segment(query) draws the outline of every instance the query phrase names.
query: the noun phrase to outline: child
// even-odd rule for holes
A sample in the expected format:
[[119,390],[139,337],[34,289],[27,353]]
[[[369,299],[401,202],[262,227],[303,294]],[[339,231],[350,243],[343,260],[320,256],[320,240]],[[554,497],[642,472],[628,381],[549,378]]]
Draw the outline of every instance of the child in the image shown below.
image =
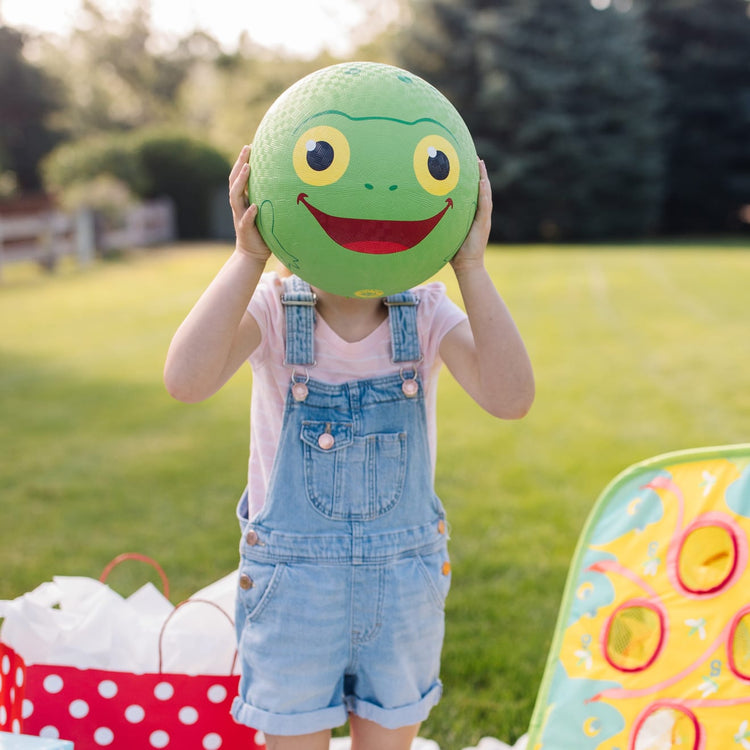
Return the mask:
[[484,164],[480,162],[478,207],[469,235],[451,262],[465,303],[466,315],[447,298],[442,284],[432,283],[386,299],[346,299],[264,270],[270,254],[255,225],[258,208],[246,202],[250,147],[245,146],[231,172],[229,194],[237,238],[235,250],[175,334],[165,364],[165,383],[172,396],[189,403],[212,396],[248,358],[253,369],[249,481],[237,511],[243,531],[236,621],[243,675],[232,712],[237,720],[264,731],[269,750],[321,750],[329,745],[331,728],[350,721],[353,750],[407,750],[442,690],[438,675],[444,623],[443,607],[450,581],[445,513],[433,489],[435,450],[435,390],[441,361],[479,405],[498,418],[513,419],[524,417],[535,396],[532,370],[521,336],[482,263],[491,224],[491,191]]

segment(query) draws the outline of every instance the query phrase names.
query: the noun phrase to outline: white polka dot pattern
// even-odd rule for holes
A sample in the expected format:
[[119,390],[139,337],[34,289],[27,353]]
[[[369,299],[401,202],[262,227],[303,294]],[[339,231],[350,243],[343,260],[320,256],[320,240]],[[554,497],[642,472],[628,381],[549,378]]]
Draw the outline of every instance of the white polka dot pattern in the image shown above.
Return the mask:
[[170,740],[169,736],[166,731],[160,730],[152,732],[149,738],[149,743],[151,747],[158,748],[165,748],[169,744]]
[[97,745],[103,747],[111,745],[114,740],[114,734],[112,730],[106,727],[100,727],[94,731],[94,740]]
[[85,701],[78,699],[80,700],[75,700],[70,703],[69,710],[70,714],[73,718],[80,719],[88,715],[89,711],[89,706]]
[[133,723],[139,723],[143,721],[145,717],[145,713],[144,709],[140,706],[134,704],[127,707],[125,711],[125,717],[128,722]]
[[44,689],[47,693],[56,694],[60,692],[63,688],[64,684],[61,677],[56,674],[51,674],[44,679],[43,684]]
[[195,724],[198,720],[199,716],[198,712],[195,708],[188,706],[184,706],[179,712],[178,717],[181,723],[188,725]]
[[222,750],[241,746],[245,750],[262,750],[265,746],[263,735],[234,721],[229,710],[238,686],[238,676],[195,676],[164,674],[134,674],[91,669],[83,670],[60,666],[27,665],[11,650],[0,642],[0,731],[30,734],[53,739],[75,738],[76,747],[105,748],[109,750],[151,750]]
[[98,691],[100,695],[104,698],[111,698],[115,696],[118,690],[117,686],[115,682],[111,680],[104,680],[98,684]]
[[172,697],[174,693],[174,689],[170,683],[166,682],[161,682],[154,688],[154,696],[159,700],[164,701],[168,700]]

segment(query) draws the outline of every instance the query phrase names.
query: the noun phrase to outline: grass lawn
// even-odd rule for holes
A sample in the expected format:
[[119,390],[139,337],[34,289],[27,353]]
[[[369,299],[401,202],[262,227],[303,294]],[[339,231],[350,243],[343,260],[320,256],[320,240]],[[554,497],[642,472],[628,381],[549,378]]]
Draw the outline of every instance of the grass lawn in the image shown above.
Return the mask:
[[[680,246],[492,248],[487,262],[525,337],[536,369],[538,398],[529,416],[521,422],[499,422],[480,412],[446,374],[441,385],[438,489],[451,519],[454,583],[448,604],[443,673],[445,697],[421,730],[447,750],[459,750],[490,734],[510,743],[526,731],[549,645],[566,574],[579,531],[599,492],[622,468],[650,456],[679,449],[748,441],[750,421],[747,291],[750,281],[750,251],[709,243]],[[57,574],[97,576],[111,557],[128,550],[155,557],[168,572],[175,602],[236,567],[238,535],[233,511],[244,481],[248,442],[249,367],[206,404],[187,406],[171,401],[161,384],[161,367],[173,331],[229,252],[228,246],[191,246],[137,254],[82,270],[68,267],[49,277],[30,267],[7,267],[0,293],[0,598],[13,598]],[[135,562],[112,573],[112,585],[127,594],[151,574]],[[449,269],[439,275],[456,294]]]

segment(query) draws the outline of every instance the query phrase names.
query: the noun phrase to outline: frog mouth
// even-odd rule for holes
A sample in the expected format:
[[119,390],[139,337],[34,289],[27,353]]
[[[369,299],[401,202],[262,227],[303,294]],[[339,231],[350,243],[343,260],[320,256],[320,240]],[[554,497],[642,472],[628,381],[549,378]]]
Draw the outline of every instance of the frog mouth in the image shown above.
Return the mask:
[[325,213],[311,204],[306,193],[300,193],[297,198],[297,203],[305,206],[330,238],[339,245],[351,251],[369,254],[391,254],[405,251],[415,246],[428,236],[453,204],[452,198],[446,199],[446,206],[437,214],[429,218],[421,220],[389,220],[361,219],[340,217]]

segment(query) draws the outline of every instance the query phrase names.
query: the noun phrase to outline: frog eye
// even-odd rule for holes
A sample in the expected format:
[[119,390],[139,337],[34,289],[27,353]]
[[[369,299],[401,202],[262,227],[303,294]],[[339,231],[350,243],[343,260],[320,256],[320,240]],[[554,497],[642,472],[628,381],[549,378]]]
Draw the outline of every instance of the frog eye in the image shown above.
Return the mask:
[[295,145],[293,155],[293,163],[296,173],[305,183],[316,186],[322,186],[329,185],[337,181],[345,172],[349,164],[350,152],[348,141],[342,132],[330,126],[316,126],[302,134]]
[[421,186],[431,194],[441,196],[447,194],[457,185],[460,173],[458,154],[450,142],[441,136],[432,135],[424,138],[418,143],[414,153],[414,171]]

